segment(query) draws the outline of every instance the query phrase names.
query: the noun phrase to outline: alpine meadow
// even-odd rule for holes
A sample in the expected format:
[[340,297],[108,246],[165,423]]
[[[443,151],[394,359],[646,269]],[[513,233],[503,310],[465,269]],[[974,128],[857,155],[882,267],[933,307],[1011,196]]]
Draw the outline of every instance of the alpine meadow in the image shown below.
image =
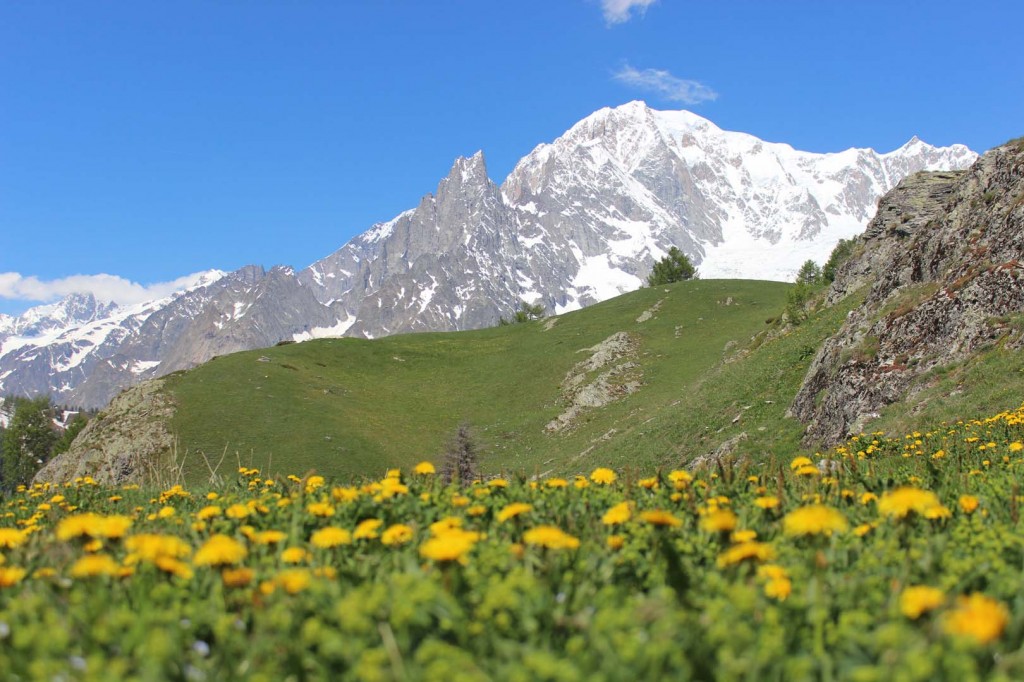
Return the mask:
[[1001,0],[960,3],[685,3],[674,0],[525,0],[519,3],[203,3],[0,4],[0,196],[0,682],[319,682],[636,682],[641,681],[1016,682],[1024,676],[1024,144],[1020,129],[1023,4]]

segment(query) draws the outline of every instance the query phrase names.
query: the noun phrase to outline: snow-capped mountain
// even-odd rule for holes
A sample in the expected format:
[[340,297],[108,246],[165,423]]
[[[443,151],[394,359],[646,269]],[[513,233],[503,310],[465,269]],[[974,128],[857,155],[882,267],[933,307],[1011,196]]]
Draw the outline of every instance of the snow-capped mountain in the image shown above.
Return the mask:
[[306,270],[247,268],[227,274],[212,270],[169,298],[122,308],[81,295],[30,310],[20,317],[0,316],[0,393],[25,394],[51,393],[62,402],[90,407],[104,405],[120,388],[234,351],[271,345],[277,342],[346,334],[370,337],[411,331],[468,329],[491,325],[525,301],[543,304],[549,312],[565,312],[638,288],[654,263],[675,245],[688,254],[704,276],[789,280],[807,258],[823,263],[838,240],[861,232],[874,213],[879,197],[915,171],[966,168],[978,155],[961,145],[937,149],[916,139],[884,155],[867,148],[819,155],[721,128],[687,111],[654,111],[639,101],[593,113],[550,144],[541,144],[519,162],[500,187],[488,177],[483,153],[457,159],[448,176],[415,207],[370,229]]

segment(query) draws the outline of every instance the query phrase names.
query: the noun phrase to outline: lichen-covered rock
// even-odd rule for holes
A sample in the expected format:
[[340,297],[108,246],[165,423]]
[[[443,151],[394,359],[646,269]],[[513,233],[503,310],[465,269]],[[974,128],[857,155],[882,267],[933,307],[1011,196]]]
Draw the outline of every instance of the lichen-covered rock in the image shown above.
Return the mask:
[[113,400],[105,411],[89,422],[72,444],[69,451],[52,459],[35,475],[34,482],[66,483],[87,475],[105,485],[120,485],[128,483],[161,483],[172,477],[174,440],[168,428],[174,413],[174,403],[163,390],[163,380],[153,380],[124,391]]
[[879,201],[878,212],[854,247],[854,255],[840,268],[827,296],[831,304],[867,287],[865,304],[850,313],[842,328],[819,349],[789,413],[807,424],[807,442],[833,443],[861,429],[884,405],[903,399],[915,378],[937,366],[957,362],[983,346],[1007,336],[1006,343],[1019,346],[1022,342],[1005,323],[1006,316],[1024,311],[1024,142],[1015,141],[986,153],[968,171],[920,173],[910,177]]

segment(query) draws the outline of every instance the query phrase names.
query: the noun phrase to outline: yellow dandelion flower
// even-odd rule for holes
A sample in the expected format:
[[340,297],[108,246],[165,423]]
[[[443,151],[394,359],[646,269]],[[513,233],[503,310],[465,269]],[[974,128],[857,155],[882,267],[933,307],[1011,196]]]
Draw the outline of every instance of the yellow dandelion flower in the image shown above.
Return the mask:
[[717,560],[718,567],[726,567],[741,563],[745,561],[769,561],[775,558],[775,551],[771,546],[765,543],[757,542],[745,542],[733,545],[720,554]]
[[968,596],[959,598],[955,609],[947,613],[943,623],[943,629],[949,634],[971,640],[980,644],[987,644],[1000,637],[1009,620],[1009,613],[1006,607],[998,601],[979,593],[974,593]]
[[684,470],[673,470],[668,475],[668,479],[677,490],[685,488],[689,483],[693,481],[693,475]]
[[669,512],[664,510],[656,509],[641,512],[639,516],[640,520],[651,525],[662,527],[677,527],[682,525],[682,521]]
[[811,459],[805,456],[799,456],[790,461],[790,467],[792,471],[796,471],[803,467],[809,466],[813,466],[813,463]]
[[924,512],[924,518],[931,520],[942,520],[952,518],[952,511],[947,507],[943,505],[939,505],[937,506],[931,507]]
[[590,475],[590,480],[596,484],[607,485],[614,483],[618,478],[616,473],[611,469],[602,467],[594,470]]
[[489,487],[496,488],[508,488],[508,480],[501,478],[496,478],[488,481],[487,484]]
[[468,516],[474,517],[478,517],[484,515],[487,511],[487,507],[483,505],[474,505],[468,508],[466,512]]
[[754,505],[759,508],[767,510],[777,508],[780,504],[779,498],[775,496],[762,496],[754,499]]
[[1024,444],[1018,441],[1014,441],[1008,445],[1008,450],[1011,452],[1019,452],[1024,449]]
[[209,565],[216,566],[236,564],[244,560],[248,553],[246,547],[236,539],[222,534],[217,534],[210,537],[196,552],[193,561],[194,565]]
[[334,501],[345,503],[354,501],[358,499],[360,495],[360,491],[356,488],[352,487],[334,487],[331,491],[331,496]]
[[293,595],[306,589],[312,581],[312,576],[309,570],[305,569],[286,569],[278,574],[275,580],[276,584],[289,594]]
[[737,530],[732,533],[730,537],[731,542],[739,544],[754,541],[757,537],[757,531],[749,529],[745,529],[741,530]]
[[771,579],[764,585],[764,594],[768,597],[779,601],[783,601],[792,593],[792,583],[788,578],[783,577]]
[[0,528],[0,548],[14,549],[22,545],[27,540],[27,534],[21,530],[13,528]]
[[422,544],[419,549],[420,556],[438,562],[453,562],[458,561],[465,564],[466,556],[480,538],[479,533],[464,531],[456,527],[433,537]]
[[238,587],[243,587],[251,583],[255,575],[253,570],[245,567],[239,568],[226,568],[222,570],[221,575],[223,584],[227,587],[235,588]]
[[455,517],[445,517],[436,522],[432,523],[429,527],[430,532],[432,536],[436,537],[451,531],[454,530],[461,529],[462,525],[462,519]]
[[700,527],[707,532],[730,532],[734,530],[737,524],[738,520],[734,512],[728,509],[716,509],[709,511],[701,520]]
[[632,515],[631,507],[629,502],[622,502],[610,508],[602,517],[602,523],[605,525],[618,525],[629,521]]
[[813,463],[808,465],[802,466],[796,469],[794,473],[799,476],[815,476],[820,475],[820,471]]
[[773,580],[787,578],[789,577],[788,571],[784,567],[774,564],[763,564],[757,568],[757,577],[762,579]]
[[783,529],[786,534],[792,536],[820,535],[819,534],[829,535],[835,532],[844,532],[849,527],[844,515],[836,509],[823,505],[815,504],[798,508],[787,514],[783,519]]
[[177,536],[147,533],[134,535],[125,540],[125,547],[130,553],[128,563],[133,563],[140,560],[154,563],[158,557],[182,558],[191,554],[191,546],[185,541]]
[[384,523],[381,519],[369,518],[358,523],[354,531],[353,536],[354,540],[367,539],[376,539],[379,535],[378,530]]
[[854,528],[853,533],[858,537],[863,537],[875,528],[871,523],[865,523],[861,524]]
[[454,494],[451,499],[451,504],[456,507],[464,507],[469,505],[472,500],[468,497],[464,495],[458,494]]
[[913,512],[924,516],[930,509],[942,506],[936,493],[913,487],[905,486],[884,493],[878,502],[878,510],[882,515],[897,518],[904,518]]
[[637,486],[650,490],[657,489],[659,486],[659,482],[657,477],[651,477],[649,478],[641,479],[637,481]]
[[568,482],[563,478],[549,478],[544,482],[547,487],[552,488],[564,488],[568,486]]
[[190,566],[178,559],[167,556],[159,556],[154,562],[158,569],[164,572],[186,580],[193,578],[193,572]]
[[501,510],[498,513],[496,518],[500,522],[504,522],[510,519],[532,511],[533,506],[529,504],[520,502],[515,502],[507,505]]
[[531,545],[544,547],[550,549],[574,549],[578,548],[580,543],[579,539],[566,533],[557,527],[548,525],[542,525],[531,529],[525,532],[523,536],[524,543]]
[[304,489],[307,494],[312,493],[324,486],[325,480],[323,476],[315,475],[306,479]]
[[961,495],[958,501],[958,504],[961,510],[966,514],[971,514],[978,508],[979,504],[978,498],[972,495]]
[[316,517],[327,518],[334,516],[335,512],[335,508],[328,502],[316,502],[308,505],[306,509],[309,514]]
[[917,619],[924,613],[940,607],[945,602],[945,595],[941,590],[928,586],[913,586],[905,588],[900,596],[899,603],[901,612],[908,618]]
[[431,475],[436,474],[436,468],[430,461],[423,461],[414,466],[414,474],[419,475]]
[[27,573],[25,569],[13,566],[8,567],[0,566],[0,588],[12,587],[22,581]]
[[68,574],[74,578],[80,578],[102,576],[115,576],[119,574],[121,567],[111,556],[104,554],[92,554],[81,557],[73,564]]
[[622,548],[625,544],[625,540],[624,536],[620,535],[609,535],[606,540],[606,545],[609,549],[614,550],[618,550]]
[[867,505],[873,501],[877,501],[878,499],[877,495],[872,492],[865,492],[860,496],[859,501],[861,505]]
[[301,547],[289,547],[282,551],[281,555],[281,559],[284,563],[293,564],[302,563],[309,560],[311,557],[310,553],[305,549]]
[[287,538],[288,534],[286,532],[279,530],[267,530],[256,532],[252,539],[255,544],[264,545],[278,544]]
[[226,516],[231,519],[243,519],[249,516],[251,512],[250,508],[244,504],[234,504],[229,506],[225,512]]
[[396,546],[408,543],[414,538],[414,534],[413,530],[410,526],[402,524],[394,524],[385,529],[381,535],[381,543],[387,546]]
[[223,514],[223,510],[220,506],[214,505],[207,505],[194,514],[196,519],[205,521],[211,519],[221,516]]
[[310,539],[310,543],[314,546],[323,549],[327,549],[339,546],[351,544],[353,540],[352,535],[349,530],[331,526],[329,526],[318,530],[313,533]]
[[577,475],[574,480],[573,484],[575,488],[580,489],[585,489],[591,485],[590,481],[588,481],[586,477],[582,475]]

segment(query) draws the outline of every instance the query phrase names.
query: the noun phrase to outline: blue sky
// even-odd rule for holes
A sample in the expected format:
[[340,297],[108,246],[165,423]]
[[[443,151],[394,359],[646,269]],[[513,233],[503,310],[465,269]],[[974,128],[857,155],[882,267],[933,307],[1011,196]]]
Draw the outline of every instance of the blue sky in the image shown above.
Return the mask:
[[1017,43],[1024,7],[1015,0],[901,2],[860,0],[686,2],[682,0],[365,1],[27,2],[0,0],[0,312],[14,313],[78,287],[128,301],[148,287],[209,268],[232,270],[246,264],[307,266],[379,221],[389,219],[434,190],[457,156],[484,150],[491,178],[500,183],[520,157],[601,107],[642,99],[658,109],[688,108],[724,127],[821,153],[856,146],[891,151],[915,134],[933,145],[964,143],[979,152],[1024,133],[1024,57]]

